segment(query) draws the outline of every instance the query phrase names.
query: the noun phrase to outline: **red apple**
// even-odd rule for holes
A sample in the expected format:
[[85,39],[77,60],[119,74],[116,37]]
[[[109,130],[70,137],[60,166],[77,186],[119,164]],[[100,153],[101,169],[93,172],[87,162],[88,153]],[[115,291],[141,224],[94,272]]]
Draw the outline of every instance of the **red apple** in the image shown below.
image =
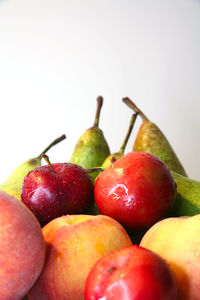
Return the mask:
[[115,162],[97,177],[94,188],[94,195],[97,206],[101,213],[112,217],[118,221],[124,226],[130,229],[137,230],[145,229],[151,226],[167,214],[173,203],[176,192],[176,184],[172,176],[168,167],[158,158],[148,153],[138,152],[131,152]]
[[97,261],[91,270],[87,278],[85,286],[85,300],[130,300],[177,300],[177,287],[174,275],[165,261],[159,256],[151,251],[136,245],[125,247],[110,253],[106,255]]
[[38,167],[28,173],[23,182],[21,194],[21,198],[24,204],[32,211],[39,221],[42,226],[46,224],[53,219],[62,215],[69,214],[77,214],[84,213],[88,207],[93,203],[93,182],[86,170],[80,166],[70,163],[53,163],[55,164]]

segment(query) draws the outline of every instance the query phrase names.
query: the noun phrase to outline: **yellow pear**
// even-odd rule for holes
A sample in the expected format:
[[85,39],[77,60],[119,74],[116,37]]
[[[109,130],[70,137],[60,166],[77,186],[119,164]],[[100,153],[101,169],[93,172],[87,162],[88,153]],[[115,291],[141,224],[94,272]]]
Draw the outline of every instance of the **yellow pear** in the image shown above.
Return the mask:
[[150,121],[142,111],[127,97],[123,98],[123,102],[133,110],[139,114],[143,121],[138,131],[133,147],[133,151],[137,151],[150,153],[154,155],[164,162],[169,168],[177,173],[182,175],[187,176],[183,166],[168,140],[164,134],[160,129],[155,123]]

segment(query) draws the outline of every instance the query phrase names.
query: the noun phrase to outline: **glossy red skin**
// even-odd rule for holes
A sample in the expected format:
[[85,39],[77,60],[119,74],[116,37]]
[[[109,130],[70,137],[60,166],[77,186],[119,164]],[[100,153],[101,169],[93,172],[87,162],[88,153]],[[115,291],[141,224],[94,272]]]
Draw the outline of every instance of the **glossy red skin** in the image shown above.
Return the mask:
[[95,300],[99,299],[104,300],[177,300],[177,285],[173,273],[165,261],[159,256],[151,251],[136,245],[122,248],[121,249],[110,253],[101,258],[92,268],[87,278],[85,286],[85,300]]
[[160,160],[151,154],[140,152],[131,152],[115,162],[97,177],[94,188],[94,195],[97,206],[101,213],[112,217],[118,221],[124,226],[129,229],[138,230],[142,230],[151,226],[160,219],[166,215],[173,203],[176,192],[176,184],[167,166]]
[[21,198],[24,203],[34,214],[38,219],[42,227],[43,226],[53,219],[62,215],[69,214],[79,214],[84,213],[89,206],[93,201],[93,183],[87,171],[80,166],[70,163],[56,163],[52,164],[55,174],[48,165],[38,167],[28,173],[23,182],[21,194]]

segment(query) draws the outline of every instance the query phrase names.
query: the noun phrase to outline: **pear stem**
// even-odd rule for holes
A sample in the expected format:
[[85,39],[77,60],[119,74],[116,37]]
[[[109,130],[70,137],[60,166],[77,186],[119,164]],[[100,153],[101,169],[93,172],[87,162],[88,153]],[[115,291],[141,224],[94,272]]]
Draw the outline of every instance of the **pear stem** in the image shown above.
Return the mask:
[[140,115],[144,122],[145,121],[149,121],[149,120],[146,116],[135,104],[136,103],[134,103],[127,97],[126,97],[122,99],[123,102],[133,110]]
[[54,174],[56,174],[54,169],[50,161],[48,156],[45,154],[41,154],[41,157],[44,158],[47,163],[51,169]]
[[106,169],[99,167],[95,167],[97,168],[87,168],[86,170],[88,173],[99,172],[97,171],[102,172]]
[[52,147],[60,142],[66,138],[66,135],[64,134],[62,135],[53,141],[49,146],[44,149],[38,157],[39,158],[44,154]]
[[101,110],[103,103],[103,98],[102,96],[98,96],[97,99],[97,106],[95,118],[94,122],[93,127],[98,127],[99,125],[99,119]]
[[136,114],[132,114],[132,115],[129,125],[127,133],[123,142],[120,148],[119,153],[124,153],[125,149],[129,139],[131,133],[137,117],[138,113],[134,113]]

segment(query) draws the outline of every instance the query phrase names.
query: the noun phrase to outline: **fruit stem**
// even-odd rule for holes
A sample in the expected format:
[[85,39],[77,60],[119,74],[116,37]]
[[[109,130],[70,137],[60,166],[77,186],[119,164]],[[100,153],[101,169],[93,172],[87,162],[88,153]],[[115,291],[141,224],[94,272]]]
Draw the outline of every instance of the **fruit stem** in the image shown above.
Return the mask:
[[137,117],[138,113],[134,113],[136,114],[132,114],[132,115],[129,125],[127,133],[123,142],[120,148],[119,153],[124,153],[125,149],[129,139],[131,133]]
[[44,154],[52,147],[60,142],[66,138],[66,135],[64,134],[62,135],[56,139],[50,144],[49,145],[49,146],[45,148],[37,158],[39,158]]
[[95,118],[94,122],[93,127],[98,127],[99,125],[99,119],[101,110],[103,103],[103,98],[102,96],[98,96],[97,99],[97,106]]
[[86,170],[88,173],[99,172],[97,171],[102,172],[106,169],[99,167],[95,167],[97,168],[87,168]]
[[133,110],[140,115],[144,122],[145,121],[149,121],[149,120],[146,116],[135,104],[136,103],[134,103],[127,97],[126,97],[122,99],[123,102]]
[[48,156],[45,154],[41,154],[41,157],[44,158],[47,163],[51,169],[54,174],[56,174],[56,173],[50,161]]

